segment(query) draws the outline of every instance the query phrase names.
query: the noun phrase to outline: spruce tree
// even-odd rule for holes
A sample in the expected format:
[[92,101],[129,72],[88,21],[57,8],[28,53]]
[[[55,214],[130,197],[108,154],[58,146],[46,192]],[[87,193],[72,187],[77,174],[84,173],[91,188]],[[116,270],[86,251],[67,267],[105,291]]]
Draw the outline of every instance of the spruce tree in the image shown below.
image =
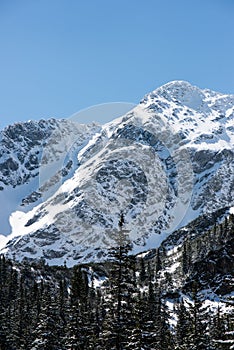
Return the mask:
[[190,320],[191,317],[185,304],[183,300],[183,298],[178,305],[177,308],[177,315],[176,336],[176,345],[175,349],[186,350],[189,348],[189,342],[190,336],[192,332],[192,324]]
[[124,349],[128,341],[128,336],[131,328],[133,327],[131,318],[133,294],[135,289],[134,282],[135,281],[134,270],[135,262],[127,255],[131,249],[130,242],[123,229],[124,223],[124,215],[121,213],[119,221],[119,226],[117,242],[117,246],[111,249],[112,260],[109,281],[109,286],[106,291],[107,293],[105,302],[106,314],[103,324],[103,342],[105,342],[108,349],[113,349],[120,350]]

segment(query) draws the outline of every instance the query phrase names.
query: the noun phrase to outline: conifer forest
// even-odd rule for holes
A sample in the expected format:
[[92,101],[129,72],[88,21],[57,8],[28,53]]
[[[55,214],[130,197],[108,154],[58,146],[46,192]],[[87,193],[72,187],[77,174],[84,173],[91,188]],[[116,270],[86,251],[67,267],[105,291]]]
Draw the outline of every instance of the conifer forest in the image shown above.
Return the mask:
[[[131,255],[131,244],[120,233],[118,245],[111,250],[109,260],[103,263],[95,263],[76,265],[69,269],[64,261],[64,266],[50,266],[43,260],[36,262],[25,260],[20,263],[9,259],[2,255],[0,259],[0,350],[79,350],[83,349],[130,350],[170,350],[174,349],[195,350],[234,349],[233,276],[233,246],[234,218],[232,214],[222,222],[214,225],[208,229],[203,228],[203,234],[194,240],[191,233],[198,225],[202,226],[202,220],[196,222],[184,241],[180,236],[179,257],[176,270],[168,267],[168,259],[172,259],[168,252],[169,240],[159,248],[136,256]],[[203,242],[211,242],[206,252],[202,252]]]

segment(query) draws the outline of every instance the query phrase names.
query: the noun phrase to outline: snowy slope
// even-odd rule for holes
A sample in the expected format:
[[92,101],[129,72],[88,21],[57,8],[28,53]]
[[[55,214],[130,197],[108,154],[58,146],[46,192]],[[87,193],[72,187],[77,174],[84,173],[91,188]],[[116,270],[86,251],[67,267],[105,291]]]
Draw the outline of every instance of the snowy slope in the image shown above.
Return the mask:
[[[106,256],[108,248],[115,244],[118,233],[118,222],[121,211],[125,216],[124,233],[133,242],[135,251],[158,246],[162,240],[177,228],[186,224],[203,213],[215,211],[220,208],[233,205],[234,171],[233,151],[234,147],[234,96],[225,95],[208,90],[202,90],[182,81],[175,81],[162,86],[146,96],[132,111],[99,129],[97,125],[84,127],[72,135],[71,131],[78,127],[65,125],[70,130],[55,148],[58,139],[56,128],[43,150],[42,164],[39,168],[40,190],[34,187],[34,191],[39,193],[42,203],[30,201],[30,210],[24,213],[21,208],[11,214],[10,220],[11,230],[10,241],[3,250],[10,255],[15,254],[20,260],[24,257],[33,258],[45,257],[51,264],[61,264],[66,260],[71,265],[78,261],[100,260]],[[68,160],[72,161],[72,171],[65,171],[64,182],[61,178],[65,168],[63,164],[71,164]],[[57,171],[61,176],[49,178]],[[6,220],[10,213],[9,209],[4,215]],[[51,172],[51,164],[57,164]],[[58,120],[59,128],[63,128]]]
[[[41,198],[46,196],[45,190],[43,194],[40,188],[40,173],[42,168],[41,161],[51,166],[57,162],[61,154],[59,147],[60,145],[64,148],[68,134],[71,141],[75,139],[75,143],[71,145],[76,149],[69,153],[70,159],[66,159],[60,168],[63,168],[72,174],[72,169],[77,168],[77,154],[80,149],[85,146],[92,136],[101,129],[97,124],[85,125],[81,125],[65,120],[59,120],[51,119],[49,120],[31,121],[24,123],[17,123],[6,128],[0,132],[0,196],[1,210],[0,214],[1,222],[1,226],[0,233],[6,235],[11,232],[11,227],[9,223],[9,217],[15,210],[28,211],[41,201]],[[50,148],[51,151],[49,155],[45,154],[45,149]],[[71,164],[71,155],[72,159],[74,164]]]

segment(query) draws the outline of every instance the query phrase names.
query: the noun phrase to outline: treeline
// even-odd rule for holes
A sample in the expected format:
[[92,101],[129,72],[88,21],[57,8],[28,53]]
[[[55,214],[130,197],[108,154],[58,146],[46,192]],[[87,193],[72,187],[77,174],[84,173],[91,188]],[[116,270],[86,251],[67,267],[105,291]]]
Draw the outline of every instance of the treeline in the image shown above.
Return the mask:
[[231,301],[226,303],[225,310],[220,305],[212,311],[199,297],[196,280],[187,296],[175,291],[165,290],[165,285],[170,285],[166,273],[163,280],[158,277],[163,275],[159,252],[155,256],[153,265],[128,254],[131,247],[127,241],[120,238],[119,245],[111,251],[112,261],[107,262],[103,265],[78,265],[69,270],[66,266],[58,267],[50,267],[43,261],[39,263],[30,263],[26,261],[20,264],[7,259],[3,256],[0,257],[0,350],[78,350],[82,349],[111,350],[174,350],[178,349],[191,350],[212,350],[231,349],[234,344],[234,320],[233,315],[230,311],[233,306]]

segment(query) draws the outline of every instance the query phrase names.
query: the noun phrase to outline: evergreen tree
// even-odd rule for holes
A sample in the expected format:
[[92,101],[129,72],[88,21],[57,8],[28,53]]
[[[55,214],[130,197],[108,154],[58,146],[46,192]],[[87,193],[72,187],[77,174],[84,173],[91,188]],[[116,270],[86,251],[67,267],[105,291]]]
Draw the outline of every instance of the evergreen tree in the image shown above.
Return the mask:
[[210,331],[211,335],[211,343],[213,346],[215,350],[224,350],[229,349],[227,350],[234,348],[234,316],[231,314],[222,314],[220,307],[218,307],[217,311],[213,318]]
[[88,303],[89,289],[87,273],[80,266],[75,266],[73,269],[73,273],[71,281],[71,292],[70,297],[69,316],[67,320],[66,331],[66,339],[65,341],[66,349],[72,350],[76,350],[83,349],[87,348],[89,341],[88,337],[89,333],[89,319],[91,310],[88,310],[89,301]]
[[61,334],[61,328],[58,305],[58,301],[51,291],[49,287],[45,286],[44,292],[42,296],[42,304],[37,325],[35,330],[33,332],[34,339],[31,350],[40,350],[44,349],[51,350],[62,350],[62,340],[60,336]]
[[140,262],[140,283],[143,284],[146,279],[146,275],[145,264],[143,257],[141,257]]
[[107,344],[109,349],[114,349],[119,350],[124,349],[128,341],[128,336],[130,331],[133,326],[131,317],[132,309],[132,300],[135,289],[133,281],[135,281],[134,270],[135,263],[133,261],[128,255],[131,248],[128,238],[123,230],[124,222],[124,217],[122,213],[119,222],[119,232],[117,242],[117,247],[113,248],[111,253],[113,260],[109,278],[109,287],[107,290],[108,295],[105,302],[106,304],[106,315],[103,324],[103,341]]
[[157,273],[161,270],[162,266],[160,255],[160,252],[158,248],[156,249],[155,260],[155,272],[157,276]]
[[185,240],[183,245],[182,256],[182,271],[185,276],[189,271],[189,270],[191,263],[191,246],[189,240]]
[[202,350],[207,349],[209,343],[209,339],[207,327],[207,315],[208,315],[206,306],[204,308],[202,301],[199,300],[196,289],[198,287],[195,287],[195,291],[193,293],[193,298],[192,302],[189,307],[190,317],[190,321],[191,323],[189,327],[190,328],[190,332],[188,342],[188,350]]
[[189,347],[189,342],[190,336],[192,332],[192,326],[190,318],[190,314],[187,309],[184,303],[183,299],[182,299],[177,308],[177,316],[178,318],[176,328],[176,347],[175,349],[183,350],[187,350]]

